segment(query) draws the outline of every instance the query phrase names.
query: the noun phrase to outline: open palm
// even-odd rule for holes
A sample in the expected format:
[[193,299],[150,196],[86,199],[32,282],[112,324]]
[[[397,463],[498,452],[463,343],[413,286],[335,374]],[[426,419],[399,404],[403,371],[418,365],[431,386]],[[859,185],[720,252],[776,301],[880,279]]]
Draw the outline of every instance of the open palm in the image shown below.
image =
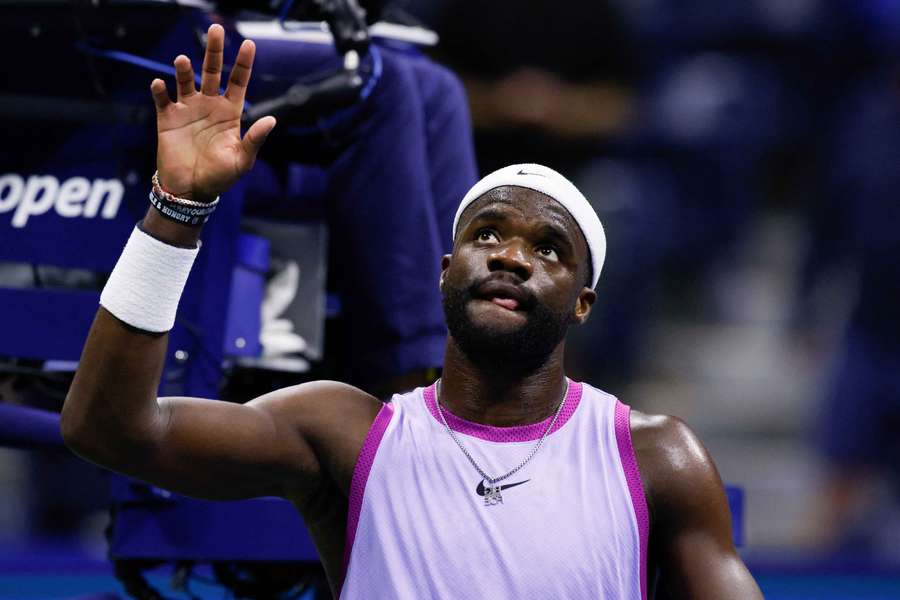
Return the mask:
[[255,53],[255,44],[246,39],[240,47],[224,94],[220,95],[219,90],[223,62],[224,30],[218,24],[209,27],[199,93],[195,86],[195,76],[190,60],[182,54],[175,59],[177,94],[177,101],[172,103],[163,80],[155,79],[150,85],[156,107],[158,139],[157,164],[160,181],[165,190],[177,196],[209,202],[233,184],[237,178],[251,168],[262,143],[275,124],[274,117],[264,117],[253,124],[242,139],[240,135],[240,120]]

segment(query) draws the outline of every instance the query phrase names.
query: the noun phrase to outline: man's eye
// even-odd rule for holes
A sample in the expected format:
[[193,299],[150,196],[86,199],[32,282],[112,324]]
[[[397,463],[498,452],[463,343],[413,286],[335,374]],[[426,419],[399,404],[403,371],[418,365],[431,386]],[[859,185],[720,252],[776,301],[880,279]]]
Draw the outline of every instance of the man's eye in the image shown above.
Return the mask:
[[477,241],[485,243],[495,243],[499,241],[496,234],[490,230],[480,230],[477,235]]
[[556,249],[551,246],[541,246],[536,250],[544,257],[552,261],[558,261],[559,259]]

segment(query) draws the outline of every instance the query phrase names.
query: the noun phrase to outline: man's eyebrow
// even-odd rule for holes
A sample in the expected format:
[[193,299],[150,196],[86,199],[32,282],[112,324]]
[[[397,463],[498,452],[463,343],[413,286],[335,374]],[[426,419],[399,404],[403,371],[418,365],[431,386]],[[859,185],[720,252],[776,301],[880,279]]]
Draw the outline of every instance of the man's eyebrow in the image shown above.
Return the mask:
[[565,246],[568,251],[574,251],[575,245],[570,235],[566,229],[556,224],[547,223],[540,226],[539,233],[543,236],[549,238],[558,243]]
[[579,237],[580,227],[573,221],[571,216],[565,209],[558,205],[551,204],[547,207],[547,211],[553,218],[554,224],[548,226],[552,231],[552,237],[559,240],[567,245],[572,253],[578,245],[575,238]]
[[473,215],[469,224],[484,220],[495,221],[506,221],[510,219],[509,215],[505,212],[496,208],[486,208]]

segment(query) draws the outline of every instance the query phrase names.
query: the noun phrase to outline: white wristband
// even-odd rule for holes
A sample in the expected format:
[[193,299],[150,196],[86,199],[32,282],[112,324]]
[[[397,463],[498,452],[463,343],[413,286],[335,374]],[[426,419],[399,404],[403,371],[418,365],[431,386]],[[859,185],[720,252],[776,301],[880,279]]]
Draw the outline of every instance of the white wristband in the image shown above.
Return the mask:
[[171,330],[174,325],[178,303],[199,248],[181,248],[164,243],[135,227],[100,296],[100,304],[108,311],[127,324],[145,331],[159,333]]

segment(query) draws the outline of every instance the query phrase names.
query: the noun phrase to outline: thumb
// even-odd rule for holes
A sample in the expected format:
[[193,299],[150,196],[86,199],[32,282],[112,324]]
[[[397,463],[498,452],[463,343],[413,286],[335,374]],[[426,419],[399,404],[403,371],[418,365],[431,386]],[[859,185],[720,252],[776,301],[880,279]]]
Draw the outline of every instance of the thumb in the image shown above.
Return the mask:
[[248,130],[241,141],[241,145],[244,152],[242,168],[245,170],[249,169],[255,161],[257,154],[271,131],[272,131],[276,124],[276,119],[271,116],[266,116],[256,121]]

